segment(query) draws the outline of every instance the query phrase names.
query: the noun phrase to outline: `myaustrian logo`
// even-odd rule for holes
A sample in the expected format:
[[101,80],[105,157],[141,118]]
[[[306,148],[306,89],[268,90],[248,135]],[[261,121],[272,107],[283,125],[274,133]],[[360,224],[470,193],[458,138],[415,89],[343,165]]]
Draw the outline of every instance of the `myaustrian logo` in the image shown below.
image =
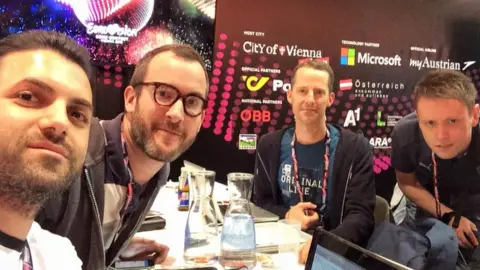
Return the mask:
[[427,57],[423,58],[425,59],[410,59],[410,67],[413,67],[419,69],[417,70],[428,69],[447,69],[460,71],[461,70],[465,70],[472,65],[476,63],[476,61],[467,61],[463,63],[463,68],[461,63],[448,60],[431,60]]
[[374,55],[370,53],[357,52],[355,48],[341,48],[340,64],[344,66],[354,66],[357,64],[378,65],[383,66],[401,66],[401,58],[399,55],[391,56],[380,56]]
[[314,58],[322,58],[322,51],[320,50],[308,48],[302,48],[297,45],[278,45],[280,44],[269,45],[262,43],[258,43],[251,41],[245,41],[242,47],[244,52],[248,53],[257,54],[276,55],[280,54],[282,56],[286,55],[289,56],[299,57]]
[[260,90],[263,86],[265,86],[268,81],[269,81],[269,77],[261,77],[259,78],[255,76],[246,76],[244,75],[241,77],[245,84],[248,90],[252,91],[256,91]]

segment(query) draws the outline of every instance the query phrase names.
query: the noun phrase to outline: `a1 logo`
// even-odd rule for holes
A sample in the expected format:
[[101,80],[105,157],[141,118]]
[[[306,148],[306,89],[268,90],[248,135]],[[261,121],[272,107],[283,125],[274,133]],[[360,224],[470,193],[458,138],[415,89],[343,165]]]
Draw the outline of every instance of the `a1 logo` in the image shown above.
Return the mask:
[[346,127],[351,126],[356,126],[357,122],[360,121],[360,108],[358,108],[354,110],[349,110],[345,119],[344,125],[342,126]]

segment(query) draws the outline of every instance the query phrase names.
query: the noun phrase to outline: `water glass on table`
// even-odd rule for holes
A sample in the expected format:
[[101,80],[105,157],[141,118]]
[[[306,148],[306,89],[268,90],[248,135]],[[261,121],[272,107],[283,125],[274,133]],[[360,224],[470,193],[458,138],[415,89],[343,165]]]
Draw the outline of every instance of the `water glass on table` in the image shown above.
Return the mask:
[[257,264],[256,253],[256,240],[254,220],[251,214],[251,210],[249,202],[253,178],[253,174],[241,173],[231,173],[227,175],[228,183],[228,189],[230,196],[230,201],[224,218],[224,222],[220,245],[220,264],[226,269],[251,269]]
[[214,208],[212,208],[211,185],[214,181],[216,175],[214,171],[208,171],[198,171],[193,173],[191,179],[192,201],[188,216],[185,230],[184,251],[184,260],[187,264],[197,266],[203,266],[212,265],[217,262],[219,253],[219,233],[216,215]]

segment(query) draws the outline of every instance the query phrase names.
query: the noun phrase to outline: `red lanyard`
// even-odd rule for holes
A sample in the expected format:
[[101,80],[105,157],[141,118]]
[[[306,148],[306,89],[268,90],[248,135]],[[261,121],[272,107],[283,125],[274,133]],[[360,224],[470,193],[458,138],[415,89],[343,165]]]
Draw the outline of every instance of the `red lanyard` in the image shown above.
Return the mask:
[[[329,153],[330,135],[327,126],[325,141],[324,167],[324,171],[322,189],[322,204],[321,209],[325,208],[326,202],[328,177],[329,161]],[[300,202],[304,202],[303,195],[299,181],[298,172],[298,164],[296,156],[295,145],[296,136],[294,131],[291,143],[292,160],[294,169],[294,183],[298,194],[300,198]]]
[[127,151],[126,146],[126,141],[122,130],[121,132],[121,141],[123,150],[124,164],[126,169],[129,176],[129,182],[127,186],[127,198],[123,209],[123,213],[125,213],[131,202],[133,198],[133,173],[129,165],[129,160]]
[[437,218],[441,218],[441,210],[439,196],[438,188],[437,175],[437,164],[436,162],[435,155],[432,151],[433,174],[433,180],[434,192],[434,196],[436,207],[436,212]]
[[22,268],[24,270],[33,270],[33,263],[31,255],[31,251],[27,241],[25,241],[25,246],[21,255],[22,265],[23,263]]

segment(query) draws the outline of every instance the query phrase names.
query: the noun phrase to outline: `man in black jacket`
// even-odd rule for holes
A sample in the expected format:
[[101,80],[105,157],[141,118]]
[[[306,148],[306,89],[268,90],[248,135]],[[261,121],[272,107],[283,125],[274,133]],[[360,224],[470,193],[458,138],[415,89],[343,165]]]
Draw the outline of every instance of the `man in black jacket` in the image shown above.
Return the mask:
[[[334,102],[333,83],[333,72],[329,64],[312,61],[300,63],[294,70],[292,80],[292,89],[286,94],[295,116],[295,126],[267,134],[260,139],[256,157],[253,199],[257,205],[277,214],[282,218],[298,220],[301,224],[302,231],[321,226],[343,238],[357,244],[365,244],[374,228],[374,219],[375,191],[372,166],[373,166],[371,146],[363,136],[344,129],[336,125],[326,124],[325,110]],[[299,261],[305,264],[311,240],[300,250]]]
[[165,258],[169,248],[155,242],[133,236],[143,221],[161,187],[166,183],[169,172],[169,163],[190,147],[200,129],[204,114],[208,84],[208,77],[202,58],[193,48],[187,45],[167,45],[149,52],[138,62],[129,86],[124,90],[125,112],[110,121],[94,121],[91,127],[89,147],[82,177],[76,181],[70,190],[49,203],[37,219],[42,227],[70,239],[83,263],[84,269],[99,270],[112,265],[118,258],[126,260],[148,258],[153,252],[155,263],[161,263]]

